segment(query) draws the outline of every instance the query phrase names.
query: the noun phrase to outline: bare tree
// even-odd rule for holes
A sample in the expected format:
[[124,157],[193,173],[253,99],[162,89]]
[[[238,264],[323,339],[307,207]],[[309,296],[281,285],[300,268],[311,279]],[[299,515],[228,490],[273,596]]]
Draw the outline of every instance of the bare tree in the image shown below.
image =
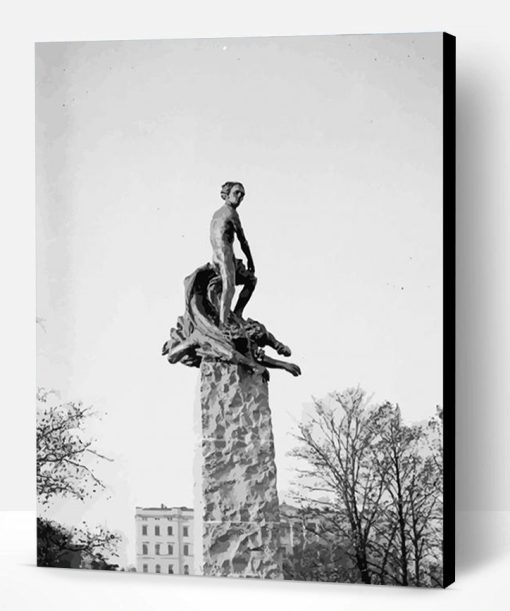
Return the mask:
[[326,399],[314,400],[314,412],[298,426],[298,445],[291,454],[302,460],[305,466],[299,470],[299,487],[298,498],[322,515],[323,534],[326,539],[342,541],[342,545],[358,570],[359,580],[365,583],[395,583],[403,585],[436,585],[433,575],[440,559],[441,530],[439,526],[442,508],[440,487],[442,458],[439,419],[435,417],[425,426],[409,426],[403,423],[399,407],[388,403],[375,407],[369,405],[363,390],[358,388],[330,394]]
[[[95,448],[96,440],[85,432],[90,419],[101,416],[90,407],[85,407],[79,402],[68,402],[51,405],[49,400],[54,392],[39,389],[37,395],[38,408],[37,412],[36,463],[38,501],[45,510],[58,497],[70,497],[80,501],[92,496],[100,489],[105,489],[105,484],[94,472],[92,462],[112,461]],[[121,536],[101,527],[90,530],[84,522],[80,527],[69,528],[40,515],[37,519],[37,560],[39,566],[100,568],[114,571],[118,566],[109,560],[118,555],[116,551]]]
[[386,403],[379,408],[376,416],[378,420],[381,433],[377,451],[377,468],[385,482],[385,495],[388,501],[385,507],[386,518],[384,521],[385,529],[396,534],[388,549],[388,555],[393,557],[393,567],[392,576],[395,582],[404,585],[430,585],[430,576],[427,572],[427,563],[431,560],[432,550],[440,544],[441,535],[438,526],[441,522],[442,502],[442,470],[440,457],[430,452],[431,432],[436,423],[434,419],[426,426],[420,425],[410,426],[403,423],[399,407]]
[[68,402],[48,407],[48,399],[52,393],[43,389],[39,389],[37,397],[38,402],[36,446],[37,450],[37,459],[36,468],[38,501],[45,506],[55,496],[69,496],[82,500],[105,487],[104,483],[95,475],[90,463],[90,459],[112,461],[97,451],[94,445],[96,440],[87,436],[86,429],[87,422],[93,417],[100,416],[89,407],[83,407],[82,403]]
[[[379,424],[380,436],[378,443],[376,466],[379,478],[384,481],[384,489],[389,501],[385,508],[386,518],[385,523],[390,526],[390,530],[396,534],[398,572],[395,576],[401,585],[408,585],[408,556],[407,517],[408,505],[406,496],[408,491],[407,484],[412,468],[413,457],[411,446],[418,431],[402,425],[400,409],[387,403],[378,409],[376,416]],[[391,529],[392,523],[396,527]]]
[[374,527],[379,517],[385,483],[374,475],[372,459],[373,447],[379,435],[371,418],[372,414],[366,404],[366,395],[360,388],[347,390],[343,393],[334,393],[326,400],[314,400],[315,412],[307,421],[300,424],[297,439],[302,443],[290,454],[303,460],[308,466],[300,470],[301,488],[308,495],[325,494],[329,500],[321,502],[331,514],[330,519],[331,524],[341,537],[350,540],[351,547],[349,551],[359,571],[361,582],[372,583],[372,569],[370,565],[370,545]]

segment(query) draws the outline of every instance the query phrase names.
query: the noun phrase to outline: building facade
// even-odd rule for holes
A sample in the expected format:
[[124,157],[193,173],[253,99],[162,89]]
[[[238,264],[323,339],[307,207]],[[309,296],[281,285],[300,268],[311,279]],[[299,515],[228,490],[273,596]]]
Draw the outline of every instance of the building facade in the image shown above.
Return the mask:
[[[158,507],[136,507],[136,572],[185,575],[194,573],[193,537],[194,513],[192,508],[182,507],[169,507],[162,505]],[[292,557],[295,546],[319,540],[320,519],[307,517],[295,507],[282,502],[280,506],[280,551],[282,558]]]
[[320,540],[321,522],[320,518],[307,516],[297,508],[286,503],[280,504],[280,551],[284,559],[293,556],[295,546],[303,545],[311,542]]
[[175,574],[182,575],[193,574],[193,509],[185,507],[168,507],[162,505],[158,507],[136,507],[135,519],[136,523],[136,567],[138,572],[161,574]]

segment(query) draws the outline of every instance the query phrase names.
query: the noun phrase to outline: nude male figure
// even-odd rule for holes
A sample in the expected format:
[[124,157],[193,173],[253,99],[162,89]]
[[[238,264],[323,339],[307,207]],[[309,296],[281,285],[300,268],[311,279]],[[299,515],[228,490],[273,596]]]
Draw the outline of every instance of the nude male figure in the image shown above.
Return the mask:
[[[253,260],[249,246],[243,231],[237,209],[243,200],[245,193],[243,185],[237,182],[226,182],[221,188],[221,197],[225,202],[223,206],[214,213],[210,227],[210,239],[213,251],[212,261],[222,279],[222,290],[219,317],[221,326],[227,325],[236,285],[244,285],[234,310],[237,315],[242,316],[242,313],[254,290],[257,282]],[[233,245],[235,235],[238,239],[240,246],[247,259],[247,270],[241,260],[235,259]]]

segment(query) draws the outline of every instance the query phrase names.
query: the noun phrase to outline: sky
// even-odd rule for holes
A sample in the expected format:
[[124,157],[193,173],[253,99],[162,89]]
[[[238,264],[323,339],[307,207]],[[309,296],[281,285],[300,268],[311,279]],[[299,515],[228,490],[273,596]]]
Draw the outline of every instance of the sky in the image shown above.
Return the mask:
[[105,414],[89,425],[99,448],[115,462],[96,466],[109,488],[87,503],[56,502],[51,515],[69,524],[84,520],[123,531],[127,542],[122,558],[134,559],[134,506],[193,505],[193,413],[199,370],[166,363],[160,349],[183,309],[183,279],[210,258],[209,225],[212,214],[221,205],[220,186],[226,180],[241,181],[247,192],[239,213],[252,252],[259,282],[244,315],[261,320],[276,337],[290,346],[303,374],[297,379],[282,371],[271,372],[270,391],[280,498],[285,501],[295,476],[293,460],[286,455],[295,443],[291,435],[313,398],[360,384],[376,402],[398,402],[407,421],[428,419],[442,397],[442,34],[411,34],[49,43],[36,44],[37,317],[37,384],[58,390],[61,400],[80,400]]

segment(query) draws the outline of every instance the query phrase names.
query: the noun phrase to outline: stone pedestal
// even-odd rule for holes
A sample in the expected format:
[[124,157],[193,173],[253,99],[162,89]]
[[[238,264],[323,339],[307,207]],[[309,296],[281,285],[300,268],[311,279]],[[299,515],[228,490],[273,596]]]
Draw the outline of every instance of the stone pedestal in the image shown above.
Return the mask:
[[196,451],[195,476],[195,571],[197,574],[282,579],[279,537],[279,505],[277,493],[273,435],[268,398],[268,386],[260,374],[252,374],[241,366],[204,359],[201,365],[201,378],[196,423],[198,444]]

